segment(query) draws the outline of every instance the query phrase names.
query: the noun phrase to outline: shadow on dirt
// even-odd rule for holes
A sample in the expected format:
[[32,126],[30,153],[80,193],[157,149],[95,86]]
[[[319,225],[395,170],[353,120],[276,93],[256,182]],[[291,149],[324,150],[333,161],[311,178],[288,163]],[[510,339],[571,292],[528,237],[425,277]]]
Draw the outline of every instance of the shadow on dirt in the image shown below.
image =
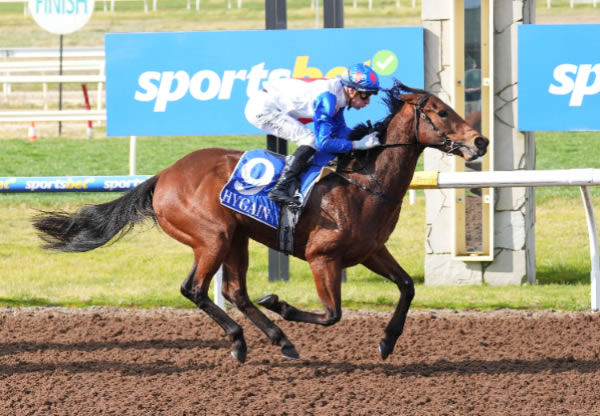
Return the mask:
[[[271,365],[286,368],[314,368],[314,378],[320,378],[342,374],[346,374],[355,372],[359,373],[376,374],[384,376],[427,377],[434,377],[446,374],[468,375],[479,374],[486,374],[490,375],[514,373],[519,374],[534,374],[546,372],[557,373],[575,371],[579,373],[594,373],[600,371],[600,361],[594,360],[580,360],[570,357],[565,358],[548,358],[536,360],[520,360],[512,359],[490,360],[473,360],[453,361],[441,360],[431,363],[419,363],[400,365],[382,363],[354,364],[346,362],[337,362],[317,361],[272,363]],[[249,365],[261,365],[249,363]]]

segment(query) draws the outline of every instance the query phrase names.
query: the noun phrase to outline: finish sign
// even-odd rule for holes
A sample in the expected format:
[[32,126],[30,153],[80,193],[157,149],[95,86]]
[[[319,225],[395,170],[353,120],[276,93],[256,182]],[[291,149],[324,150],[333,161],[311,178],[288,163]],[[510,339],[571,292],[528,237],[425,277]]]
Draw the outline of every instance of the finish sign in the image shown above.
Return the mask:
[[49,32],[60,35],[75,32],[86,24],[90,18],[94,10],[94,4],[95,0],[29,0],[29,10],[34,19],[41,27]]

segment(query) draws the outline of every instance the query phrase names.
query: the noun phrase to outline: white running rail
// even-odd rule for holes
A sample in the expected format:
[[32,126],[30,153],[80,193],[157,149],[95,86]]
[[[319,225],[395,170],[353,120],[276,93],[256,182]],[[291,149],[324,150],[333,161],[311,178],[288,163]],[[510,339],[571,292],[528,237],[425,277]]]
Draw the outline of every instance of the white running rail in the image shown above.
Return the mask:
[[589,238],[591,270],[590,274],[591,282],[591,309],[595,312],[600,310],[600,264],[596,221],[590,196],[588,190],[588,186],[600,185],[600,169],[570,169],[566,170],[525,170],[481,172],[416,172],[411,183],[412,189],[470,188],[531,187],[564,186],[579,186],[581,191],[586,214]]

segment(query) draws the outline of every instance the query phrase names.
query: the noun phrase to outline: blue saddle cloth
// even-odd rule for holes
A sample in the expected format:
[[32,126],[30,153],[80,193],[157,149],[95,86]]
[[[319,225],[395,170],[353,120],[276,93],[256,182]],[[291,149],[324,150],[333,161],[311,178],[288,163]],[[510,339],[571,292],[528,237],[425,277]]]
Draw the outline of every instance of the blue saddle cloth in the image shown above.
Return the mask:
[[[272,189],[280,175],[285,163],[284,156],[266,150],[254,149],[244,153],[240,159],[229,180],[220,193],[221,204],[236,211],[251,217],[265,224],[277,229],[279,225],[280,208],[278,203],[267,198],[268,192]],[[300,190],[302,205],[306,202],[314,184],[320,175],[321,166],[313,165],[302,174]]]

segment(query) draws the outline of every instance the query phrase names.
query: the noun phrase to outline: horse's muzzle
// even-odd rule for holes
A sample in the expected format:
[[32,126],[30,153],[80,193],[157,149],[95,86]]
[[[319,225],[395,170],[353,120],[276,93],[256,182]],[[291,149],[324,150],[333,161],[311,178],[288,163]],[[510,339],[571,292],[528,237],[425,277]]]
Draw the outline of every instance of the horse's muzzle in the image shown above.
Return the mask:
[[489,140],[482,136],[478,136],[480,137],[475,138],[474,143],[478,150],[478,156],[481,156],[485,154],[487,150],[487,148],[489,144]]

